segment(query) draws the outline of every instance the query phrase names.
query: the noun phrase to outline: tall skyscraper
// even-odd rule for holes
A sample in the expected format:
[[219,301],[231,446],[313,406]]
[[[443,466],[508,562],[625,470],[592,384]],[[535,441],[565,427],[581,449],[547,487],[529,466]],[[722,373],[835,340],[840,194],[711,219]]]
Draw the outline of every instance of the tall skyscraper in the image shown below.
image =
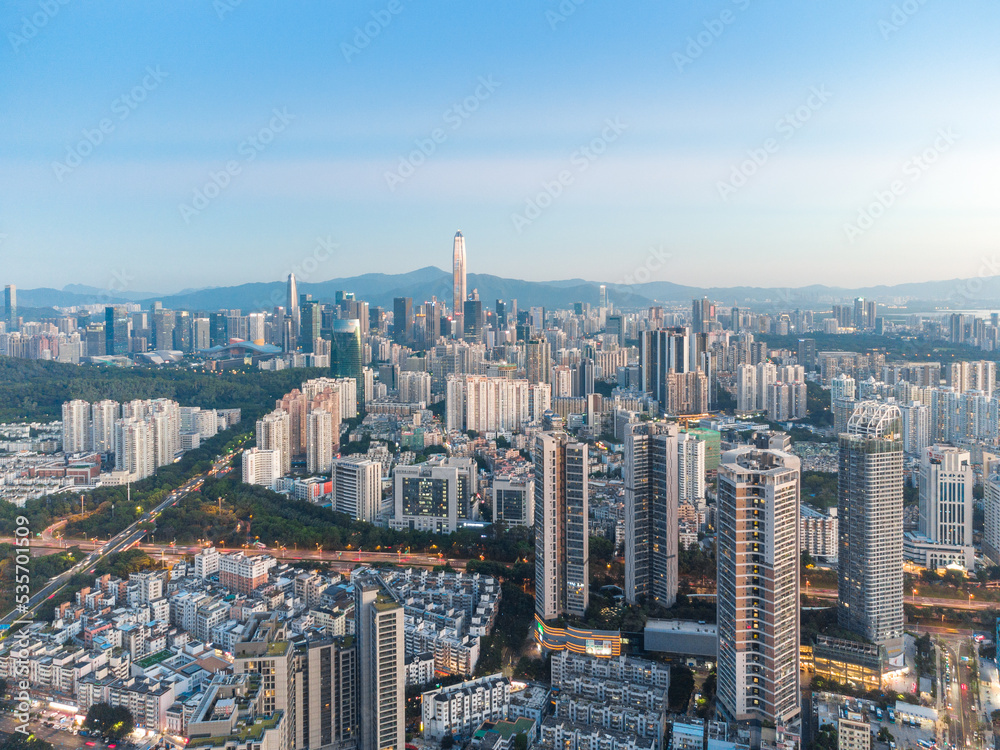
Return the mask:
[[848,422],[847,432],[840,435],[838,484],[839,550],[838,620],[841,626],[884,648],[886,657],[894,664],[901,664],[903,655],[903,458],[901,415],[897,405],[872,401],[863,401],[858,403]]
[[5,320],[7,327],[7,331],[12,331],[16,329],[17,325],[17,310],[16,285],[6,285],[4,297],[5,307]]
[[338,319],[333,322],[331,353],[331,369],[334,378],[353,378],[357,385],[357,408],[359,412],[363,411],[365,402],[364,373],[360,323],[358,319]]
[[314,631],[295,641],[295,670],[294,688],[295,724],[294,741],[290,743],[290,748],[326,748],[353,747],[356,742],[358,721],[357,670],[358,649],[352,637],[331,637]]
[[321,323],[322,313],[321,304],[317,301],[311,299],[311,295],[302,295],[300,300],[299,319],[299,343],[303,352],[312,353],[316,351],[316,340],[321,337],[322,321]]
[[571,442],[571,437],[562,431],[542,433],[536,436],[534,450],[535,512],[535,591],[536,613],[544,621],[565,614],[583,616],[589,603],[588,448],[585,443]]
[[701,299],[694,299],[692,306],[692,333],[706,333],[710,331],[716,318],[716,308],[715,304],[709,301],[706,296]]
[[784,727],[795,721],[800,713],[799,641],[800,495],[800,459],[782,450],[770,449],[767,436],[760,437],[756,446],[742,446],[723,455],[719,466],[717,599],[719,640],[717,697],[720,709],[730,720],[768,722]]
[[641,598],[668,608],[675,603],[678,586],[678,436],[676,423],[646,422],[631,426],[625,438],[624,470],[625,490],[625,597],[632,604]]
[[507,306],[503,300],[497,299],[495,304],[496,324],[498,330],[506,330],[509,324]]
[[121,356],[127,354],[129,350],[129,328],[131,320],[125,308],[120,306],[107,306],[105,310],[105,327],[106,345],[105,350],[107,355]]
[[465,300],[463,311],[464,339],[469,342],[478,343],[482,335],[482,304],[480,300],[476,299]]
[[548,341],[543,338],[535,338],[525,342],[525,360],[526,378],[529,383],[551,383],[552,378],[551,347]]
[[299,337],[299,328],[300,322],[299,311],[299,297],[297,289],[297,285],[294,273],[289,273],[287,281],[286,308],[288,316],[292,319],[292,340],[297,341]]
[[689,330],[685,327],[672,328],[644,331],[640,337],[640,374],[643,391],[651,394],[663,409],[667,405],[669,384],[668,375],[671,370],[675,373],[685,373],[689,371],[689,351],[690,341]]
[[404,608],[376,575],[360,577],[355,583],[355,601],[356,635],[358,639],[359,709],[359,750],[404,750],[405,738],[405,669]]
[[[465,241],[461,232],[457,232],[454,239],[453,254],[453,314],[457,321],[462,315],[464,311],[464,303],[467,298],[467,265]],[[461,336],[463,332],[463,327],[458,325],[456,336]]]
[[409,297],[395,297],[394,302],[393,331],[393,341],[398,344],[403,345],[410,342],[410,336],[414,321],[413,310],[413,300]]

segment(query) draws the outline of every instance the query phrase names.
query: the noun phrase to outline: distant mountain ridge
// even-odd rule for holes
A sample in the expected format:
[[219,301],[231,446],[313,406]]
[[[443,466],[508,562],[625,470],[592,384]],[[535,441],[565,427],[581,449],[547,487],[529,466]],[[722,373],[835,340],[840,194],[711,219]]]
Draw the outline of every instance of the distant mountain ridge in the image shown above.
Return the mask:
[[[940,303],[953,308],[1000,306],[1000,276],[849,288],[814,285],[792,288],[736,287],[693,287],[663,280],[631,285],[606,283],[610,300],[624,309],[645,307],[655,303],[687,302],[696,297],[706,296],[722,305],[765,306],[783,309],[820,307],[859,296],[883,301],[906,300]],[[187,290],[167,296],[144,292],[116,292],[72,283],[61,290],[46,288],[18,290],[18,305],[27,308],[67,307],[94,304],[147,303],[158,299],[165,308],[209,311],[218,309],[267,310],[285,303],[285,280]],[[451,304],[452,294],[452,274],[434,266],[428,266],[400,274],[372,273],[318,282],[298,281],[299,293],[308,293],[320,301],[332,300],[337,290],[349,291],[373,305],[391,309],[394,297],[410,297],[418,304],[433,297]],[[573,279],[540,282],[505,278],[493,275],[469,273],[466,287],[477,290],[485,309],[491,309],[496,299],[517,299],[519,307],[542,306],[553,309],[568,308],[575,302],[598,304],[601,282]]]

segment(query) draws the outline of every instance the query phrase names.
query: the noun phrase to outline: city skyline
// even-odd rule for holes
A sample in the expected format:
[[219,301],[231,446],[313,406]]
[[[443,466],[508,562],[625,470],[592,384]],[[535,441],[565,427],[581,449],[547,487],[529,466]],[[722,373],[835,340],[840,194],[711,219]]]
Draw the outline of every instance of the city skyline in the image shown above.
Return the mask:
[[[103,289],[117,272],[131,289],[190,287],[193,275],[238,283],[285,276],[323,236],[337,244],[326,278],[401,266],[444,265],[440,239],[459,226],[474,242],[477,271],[502,275],[515,265],[527,280],[577,276],[612,281],[644,263],[650,248],[665,248],[672,255],[653,278],[692,284],[848,284],[860,276],[871,283],[920,280],[947,257],[946,277],[973,277],[991,255],[996,193],[988,174],[997,154],[998,108],[981,96],[998,55],[989,32],[998,9],[977,2],[949,6],[846,3],[802,13],[791,2],[765,13],[747,0],[706,8],[664,8],[647,2],[628,20],[597,4],[505,5],[503,10],[454,7],[446,14],[400,1],[333,10],[312,2],[292,9],[224,2],[195,11],[67,6],[38,26],[33,2],[10,3],[0,14],[7,36],[4,90],[9,90],[0,192],[0,253],[10,281],[24,288],[84,283]],[[784,16],[786,34],[772,22]]]

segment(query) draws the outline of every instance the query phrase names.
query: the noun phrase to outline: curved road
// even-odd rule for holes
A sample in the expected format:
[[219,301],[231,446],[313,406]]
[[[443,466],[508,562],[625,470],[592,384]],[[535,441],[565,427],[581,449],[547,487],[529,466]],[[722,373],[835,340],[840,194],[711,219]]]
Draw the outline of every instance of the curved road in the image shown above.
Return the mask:
[[[106,557],[123,550],[145,537],[146,531],[138,528],[140,523],[152,521],[165,509],[172,506],[191,492],[200,489],[206,475],[202,474],[193,477],[168,495],[166,499],[158,505],[145,513],[128,527],[106,543],[97,548],[72,568],[54,578],[41,590],[32,596],[26,605],[19,605],[0,619],[0,624],[9,625],[19,620],[28,620],[42,602],[53,597],[66,586],[70,578],[75,574],[89,570]],[[209,473],[221,473],[232,456],[223,456],[218,459]],[[50,533],[57,523],[44,530]]]

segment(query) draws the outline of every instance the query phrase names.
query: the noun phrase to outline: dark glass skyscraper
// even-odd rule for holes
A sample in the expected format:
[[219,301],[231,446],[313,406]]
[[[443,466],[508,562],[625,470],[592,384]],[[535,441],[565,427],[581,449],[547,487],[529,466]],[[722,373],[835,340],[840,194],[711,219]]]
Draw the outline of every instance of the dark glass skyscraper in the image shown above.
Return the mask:
[[300,321],[299,326],[299,339],[300,347],[303,352],[312,353],[315,349],[315,340],[321,336],[322,316],[322,310],[319,302],[311,299],[309,295],[302,294],[300,299],[299,310]]
[[333,376],[339,378],[348,377],[355,378],[357,385],[357,397],[359,414],[363,409],[365,401],[364,388],[363,362],[360,321],[356,319],[338,319],[333,322],[331,356],[331,371]]
[[394,297],[393,338],[395,343],[402,345],[409,343],[414,320],[412,305],[414,301],[409,297]]
[[478,342],[482,334],[482,302],[478,300],[466,300],[464,304],[463,311],[464,339],[473,342]]
[[107,355],[126,355],[129,350],[129,328],[130,318],[125,308],[120,306],[107,306],[105,310],[105,330],[106,344],[105,349]]

